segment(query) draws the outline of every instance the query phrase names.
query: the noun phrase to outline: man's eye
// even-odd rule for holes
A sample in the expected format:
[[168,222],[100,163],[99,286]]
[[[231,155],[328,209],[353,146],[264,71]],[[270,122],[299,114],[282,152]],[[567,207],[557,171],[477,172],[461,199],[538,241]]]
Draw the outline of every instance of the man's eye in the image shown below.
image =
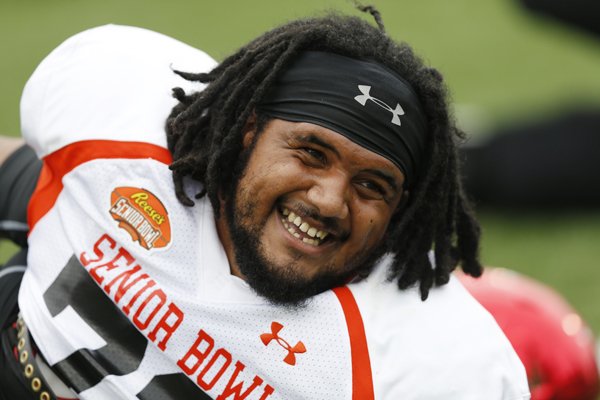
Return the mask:
[[320,151],[313,148],[311,148],[305,147],[307,148],[302,148],[303,151],[310,156],[311,159],[320,163],[324,163],[326,162],[326,158],[324,154]]
[[371,181],[365,180],[367,181],[360,181],[355,184],[359,193],[366,198],[379,199],[385,198],[387,194],[386,190],[377,182]]

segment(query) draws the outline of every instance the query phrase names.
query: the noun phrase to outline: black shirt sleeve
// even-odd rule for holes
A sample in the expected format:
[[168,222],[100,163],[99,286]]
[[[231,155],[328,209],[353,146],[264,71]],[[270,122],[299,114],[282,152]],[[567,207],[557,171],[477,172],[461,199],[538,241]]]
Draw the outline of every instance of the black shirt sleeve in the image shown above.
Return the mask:
[[27,207],[30,199],[35,188],[41,171],[42,163],[37,157],[33,150],[28,146],[24,145],[11,154],[0,167],[0,238],[8,238],[18,245],[22,247],[26,246],[27,236],[29,228],[27,224]]

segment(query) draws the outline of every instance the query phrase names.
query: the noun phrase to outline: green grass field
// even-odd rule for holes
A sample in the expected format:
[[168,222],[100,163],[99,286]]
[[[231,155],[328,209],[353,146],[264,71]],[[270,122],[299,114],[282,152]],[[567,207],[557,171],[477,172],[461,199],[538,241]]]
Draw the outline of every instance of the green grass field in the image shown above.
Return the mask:
[[[506,125],[529,118],[538,118],[585,104],[600,106],[600,42],[575,29],[528,14],[515,0],[426,0],[418,1],[372,1],[381,11],[391,37],[411,43],[427,62],[437,67],[444,73],[458,108],[457,117],[466,126],[474,125],[460,110],[476,110],[478,124],[475,133],[482,134],[491,127]],[[87,28],[108,23],[137,25],[163,32],[203,49],[219,59],[268,28],[296,17],[319,14],[332,10],[358,15],[349,1],[320,0],[294,1],[161,1],[155,0],[116,1],[53,0],[45,2],[5,0],[0,5],[0,133],[19,135],[18,104],[22,87],[38,62],[53,48],[70,35]],[[548,284],[560,291],[592,327],[596,333],[600,334],[600,211],[584,213],[560,212],[529,214],[482,210],[481,214],[484,227],[483,258],[485,264],[512,268]],[[15,248],[3,242],[0,246],[0,259],[4,259]]]

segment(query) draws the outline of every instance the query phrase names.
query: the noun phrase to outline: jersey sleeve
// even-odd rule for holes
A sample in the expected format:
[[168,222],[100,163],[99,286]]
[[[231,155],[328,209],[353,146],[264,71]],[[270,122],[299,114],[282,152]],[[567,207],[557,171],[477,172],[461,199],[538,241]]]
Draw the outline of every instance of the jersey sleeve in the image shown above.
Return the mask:
[[[173,71],[207,72],[215,66],[215,61],[203,52],[167,36],[144,29],[126,26],[106,25],[79,33],[63,42],[42,61],[26,84],[21,101],[22,136],[44,162],[36,188],[28,207],[28,222],[30,230],[54,205],[63,188],[63,177],[87,162],[103,159],[153,159],[165,164],[171,163],[171,156],[166,147],[165,121],[177,102],[172,96],[172,88],[179,87],[188,92],[203,90],[203,84],[186,81]],[[95,176],[80,177],[94,182]]]
[[88,30],[75,35],[61,44],[42,61],[26,84],[21,101],[21,115],[22,133],[27,142],[41,158],[73,143],[87,140],[96,141],[101,140],[133,142],[144,142],[166,148],[165,121],[176,101],[171,95],[172,88],[180,87],[187,91],[202,90],[202,84],[186,81],[172,71],[207,72],[215,66],[215,61],[203,52],[167,36],[144,29],[125,26],[107,25]]

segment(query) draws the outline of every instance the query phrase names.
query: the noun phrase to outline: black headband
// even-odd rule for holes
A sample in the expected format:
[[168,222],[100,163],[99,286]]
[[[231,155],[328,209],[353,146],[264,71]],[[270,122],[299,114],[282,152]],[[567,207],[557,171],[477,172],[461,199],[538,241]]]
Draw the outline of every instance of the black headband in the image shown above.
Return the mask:
[[413,184],[422,160],[427,136],[427,124],[425,114],[415,93],[408,83],[398,75],[377,63],[359,60],[331,53],[308,51],[300,54],[276,81],[257,108],[261,112],[274,117],[296,122],[310,122],[338,132],[354,142],[392,161],[405,174],[405,187]]

